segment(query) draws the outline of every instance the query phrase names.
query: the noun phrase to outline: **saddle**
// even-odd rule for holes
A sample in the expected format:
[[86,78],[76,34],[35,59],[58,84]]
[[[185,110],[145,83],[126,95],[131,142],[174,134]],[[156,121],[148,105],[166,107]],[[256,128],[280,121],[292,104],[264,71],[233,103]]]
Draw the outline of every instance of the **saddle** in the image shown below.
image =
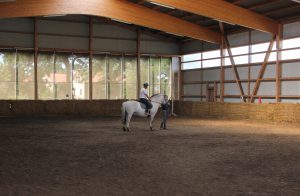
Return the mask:
[[[136,100],[138,103],[139,101],[139,103],[141,107],[141,108],[146,109],[146,105],[138,100]],[[152,106],[148,109],[150,110],[152,107]]]

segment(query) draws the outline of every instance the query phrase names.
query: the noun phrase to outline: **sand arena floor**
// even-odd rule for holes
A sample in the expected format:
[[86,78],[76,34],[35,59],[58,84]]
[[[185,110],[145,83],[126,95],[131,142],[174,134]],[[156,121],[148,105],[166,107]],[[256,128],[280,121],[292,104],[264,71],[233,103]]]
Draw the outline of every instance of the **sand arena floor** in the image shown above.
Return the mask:
[[[227,120],[175,118],[169,120],[168,130],[157,130],[152,132],[148,131],[148,123],[141,119],[134,118],[131,127],[133,132],[122,132],[119,118],[110,118],[49,117],[45,118],[0,118],[0,195],[290,195],[300,195],[300,130],[297,126]],[[157,118],[154,125],[158,128],[159,120]]]

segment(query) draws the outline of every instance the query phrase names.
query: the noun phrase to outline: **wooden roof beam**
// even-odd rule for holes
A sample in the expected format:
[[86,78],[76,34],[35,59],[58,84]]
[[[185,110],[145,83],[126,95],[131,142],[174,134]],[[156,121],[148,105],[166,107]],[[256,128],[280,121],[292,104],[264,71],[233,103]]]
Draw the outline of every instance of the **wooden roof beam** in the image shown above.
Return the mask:
[[241,7],[232,4],[222,0],[200,0],[202,1],[196,0],[183,1],[173,0],[151,0],[151,2],[155,2],[164,5],[168,6],[188,12],[204,16],[218,20],[226,23],[235,24],[257,30],[273,34],[277,34],[278,28],[279,23],[274,20]]
[[137,25],[159,30],[173,34],[189,37],[214,43],[221,43],[221,34],[195,24],[174,17],[131,2],[120,0],[91,0],[87,1],[77,0],[19,0],[14,2],[1,3],[0,10],[0,18],[30,17],[39,16],[65,14],[79,14],[97,16],[111,18],[131,23]]

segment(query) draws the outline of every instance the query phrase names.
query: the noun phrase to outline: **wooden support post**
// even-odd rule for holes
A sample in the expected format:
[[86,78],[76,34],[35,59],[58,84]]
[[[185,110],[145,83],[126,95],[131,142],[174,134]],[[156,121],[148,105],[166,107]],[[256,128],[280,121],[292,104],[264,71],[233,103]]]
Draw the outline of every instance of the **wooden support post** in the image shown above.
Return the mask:
[[251,68],[250,64],[252,60],[252,55],[251,57],[252,49],[252,32],[253,31],[249,30],[248,43],[249,46],[248,51],[248,55],[249,53],[248,58],[248,85],[247,98],[248,96],[247,100],[249,103],[250,92],[251,84],[250,86],[251,76]]
[[221,63],[220,78],[220,102],[224,102],[224,85],[225,75],[225,71],[224,64],[225,66],[224,49],[224,39],[222,39],[220,50],[221,59]]
[[217,96],[218,86],[216,81],[214,81],[214,102],[217,102]]
[[209,84],[210,83],[206,82],[206,102],[209,102]]
[[202,103],[203,99],[203,84],[202,86],[203,78],[203,40],[201,43],[201,62],[200,60],[201,65],[199,66],[201,66],[200,73],[201,77],[200,75],[200,83],[201,81],[200,88],[200,100]]
[[179,59],[179,66],[180,64],[179,69],[179,93],[180,97],[179,95],[179,100],[182,101],[184,93],[183,91],[185,90],[183,90],[184,80],[183,82],[184,78],[182,68],[182,60],[180,56]]
[[38,50],[38,23],[37,25],[38,21],[36,16],[34,19],[34,99],[37,100],[38,98],[38,81],[37,72]]
[[139,92],[141,88],[141,77],[140,79],[141,71],[140,69],[141,55],[140,47],[141,43],[140,45],[141,39],[141,34],[139,28],[136,32],[137,37],[136,41],[136,45],[137,61],[137,86],[136,95],[137,99],[139,96]]
[[281,53],[282,45],[282,38],[283,26],[281,23],[278,28],[278,34],[276,36],[276,51],[277,49],[276,56],[276,102],[280,102],[282,100],[280,99],[281,93],[281,83],[280,79],[282,75],[282,66],[280,60],[281,62],[281,57],[282,51]]
[[[228,52],[231,63],[231,66],[234,72],[237,85],[238,85],[240,93],[240,96],[243,97],[243,101],[245,102],[243,87],[242,87],[240,79],[239,74],[235,65],[234,59],[231,51],[229,42],[227,36],[226,37],[224,27],[222,22],[219,22],[219,24],[220,30],[223,35],[222,38],[222,42],[220,42],[224,45]],[[223,83],[223,90],[224,88],[224,81]],[[223,97],[224,95],[224,91],[222,96]]]
[[93,83],[92,78],[93,78],[92,74],[93,62],[93,51],[92,49],[93,45],[92,47],[93,39],[93,19],[91,15],[89,18],[89,99],[92,100],[93,98]]
[[275,34],[270,42],[268,49],[265,56],[264,61],[262,64],[258,77],[257,77],[255,85],[251,95],[250,102],[253,103],[254,101],[254,97],[257,93],[260,85],[260,83],[265,71],[269,58],[270,55],[276,38],[276,36]]
[[240,92],[240,96],[243,97],[243,101],[245,102],[245,97],[242,85],[241,84],[241,83],[238,71],[236,66],[234,60],[230,47],[229,42],[227,36],[224,36],[224,40],[225,46],[228,52],[231,63],[231,66],[234,72],[236,82],[238,86]]

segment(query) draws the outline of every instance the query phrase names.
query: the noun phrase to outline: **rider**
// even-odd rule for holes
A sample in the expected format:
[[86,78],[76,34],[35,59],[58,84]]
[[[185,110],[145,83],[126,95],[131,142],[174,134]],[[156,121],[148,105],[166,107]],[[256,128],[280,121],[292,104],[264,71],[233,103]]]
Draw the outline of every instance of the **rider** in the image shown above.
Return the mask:
[[147,116],[149,113],[149,111],[148,110],[152,108],[152,105],[150,101],[151,101],[149,96],[148,95],[147,89],[149,85],[146,81],[143,85],[143,87],[140,91],[139,100],[140,102],[145,104],[146,108],[145,112]]

